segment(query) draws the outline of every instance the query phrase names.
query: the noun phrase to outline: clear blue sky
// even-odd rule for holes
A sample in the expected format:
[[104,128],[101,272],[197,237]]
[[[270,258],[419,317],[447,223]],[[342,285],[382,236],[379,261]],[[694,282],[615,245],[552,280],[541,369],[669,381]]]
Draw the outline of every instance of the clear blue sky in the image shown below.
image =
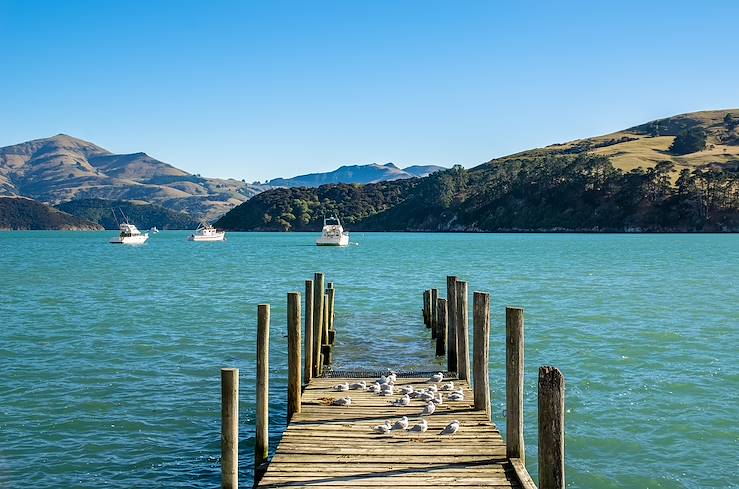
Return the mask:
[[652,119],[690,111],[739,107],[739,1],[544,2],[336,1],[285,2],[147,1],[0,0],[0,147],[61,132],[92,141],[117,153],[141,151],[197,174],[253,180],[333,169],[341,164],[385,162],[474,166],[491,158],[537,146],[614,131]]

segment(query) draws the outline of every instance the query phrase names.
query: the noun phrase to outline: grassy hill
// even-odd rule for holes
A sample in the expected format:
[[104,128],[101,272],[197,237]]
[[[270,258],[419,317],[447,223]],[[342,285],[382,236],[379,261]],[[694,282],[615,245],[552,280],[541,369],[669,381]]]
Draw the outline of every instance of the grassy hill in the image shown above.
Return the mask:
[[33,200],[21,197],[0,197],[0,230],[102,230],[103,227],[95,223],[66,213]]
[[134,225],[143,230],[155,227],[161,230],[170,229],[195,229],[199,222],[187,214],[170,210],[160,206],[138,201],[116,201],[100,199],[79,199],[60,204],[56,207],[64,212],[101,225],[106,229],[118,230],[119,226],[113,215],[113,209],[117,212],[122,211]]

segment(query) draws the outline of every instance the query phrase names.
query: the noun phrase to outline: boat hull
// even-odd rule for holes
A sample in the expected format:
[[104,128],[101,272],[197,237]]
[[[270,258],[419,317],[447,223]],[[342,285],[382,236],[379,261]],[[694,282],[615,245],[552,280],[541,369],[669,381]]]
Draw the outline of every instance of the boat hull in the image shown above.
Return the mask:
[[137,236],[116,237],[109,242],[112,244],[125,244],[132,245],[141,244],[145,243],[148,239],[148,235],[141,235]]
[[339,238],[319,238],[316,242],[316,246],[327,246],[344,247],[349,245],[349,235],[343,235]]
[[218,233],[214,235],[210,236],[206,236],[192,235],[188,237],[189,241],[201,242],[224,241],[225,239],[225,232],[221,233]]

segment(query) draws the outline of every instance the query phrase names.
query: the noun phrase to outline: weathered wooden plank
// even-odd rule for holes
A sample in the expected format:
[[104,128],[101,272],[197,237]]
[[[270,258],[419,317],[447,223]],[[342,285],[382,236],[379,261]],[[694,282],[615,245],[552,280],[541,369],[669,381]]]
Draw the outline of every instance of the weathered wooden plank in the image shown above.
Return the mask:
[[537,489],[536,485],[525,467],[524,461],[519,458],[510,458],[510,462],[514,470],[519,483],[523,489]]

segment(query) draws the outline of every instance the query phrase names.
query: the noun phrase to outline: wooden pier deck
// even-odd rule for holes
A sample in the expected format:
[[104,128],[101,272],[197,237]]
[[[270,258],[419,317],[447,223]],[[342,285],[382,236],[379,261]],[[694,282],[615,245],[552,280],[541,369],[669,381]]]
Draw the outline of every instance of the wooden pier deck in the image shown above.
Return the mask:
[[[336,390],[338,384],[372,383],[385,372],[332,370],[336,332],[334,327],[336,288],[320,273],[305,282],[305,310],[299,292],[287,293],[287,340],[288,362],[287,411],[288,424],[273,456],[269,459],[269,381],[270,305],[259,304],[257,318],[256,413],[254,459],[255,488],[269,488],[326,486],[331,488],[386,487],[414,489],[424,486],[447,487],[485,487],[537,489],[525,466],[524,427],[524,317],[522,308],[506,307],[506,377],[505,381],[506,419],[505,441],[493,421],[489,375],[490,328],[490,294],[475,291],[470,309],[467,282],[447,276],[447,298],[440,297],[437,288],[423,292],[423,322],[434,340],[437,357],[446,357],[446,371],[441,382],[431,381],[432,372],[398,372],[395,378],[383,383],[394,384],[394,395],[383,396],[363,388]],[[564,489],[564,378],[556,367],[539,368],[538,397],[538,451],[540,489]],[[239,371],[235,368],[221,369],[221,472],[223,489],[238,489],[238,397]],[[427,402],[412,398],[406,406],[394,405],[405,385],[437,398],[435,412],[422,414]],[[388,421],[392,424],[406,416],[409,426],[383,432],[372,429]],[[442,390],[442,385],[449,382],[463,393],[463,401]],[[459,430],[449,435],[442,432],[453,421],[459,422]],[[408,429],[425,420],[429,428],[423,432]],[[350,405],[336,405],[337,399],[351,397]],[[473,327],[470,336],[469,319],[471,308]],[[392,358],[382,358],[381,363],[392,364]],[[428,388],[436,385],[438,393]]]
[[[465,401],[441,403],[433,414],[424,417],[430,425],[425,433],[414,433],[402,430],[381,434],[372,431],[372,427],[389,420],[393,422],[406,415],[412,426],[421,419],[420,414],[425,403],[414,399],[408,407],[393,407],[391,401],[399,396],[387,397],[364,391],[335,392],[333,385],[358,382],[358,377],[313,378],[303,391],[301,412],[294,415],[258,487],[266,488],[329,486],[333,488],[379,487],[416,488],[429,485],[440,487],[522,487],[515,470],[506,454],[506,445],[495,425],[489,421],[486,411],[474,410],[473,394],[467,382],[447,375],[444,382],[451,381],[465,392]],[[417,389],[429,387],[428,375],[397,378],[396,387],[411,385]],[[453,420],[459,420],[461,428],[455,435],[441,435],[441,430]],[[351,396],[352,406],[330,406],[330,399]]]

